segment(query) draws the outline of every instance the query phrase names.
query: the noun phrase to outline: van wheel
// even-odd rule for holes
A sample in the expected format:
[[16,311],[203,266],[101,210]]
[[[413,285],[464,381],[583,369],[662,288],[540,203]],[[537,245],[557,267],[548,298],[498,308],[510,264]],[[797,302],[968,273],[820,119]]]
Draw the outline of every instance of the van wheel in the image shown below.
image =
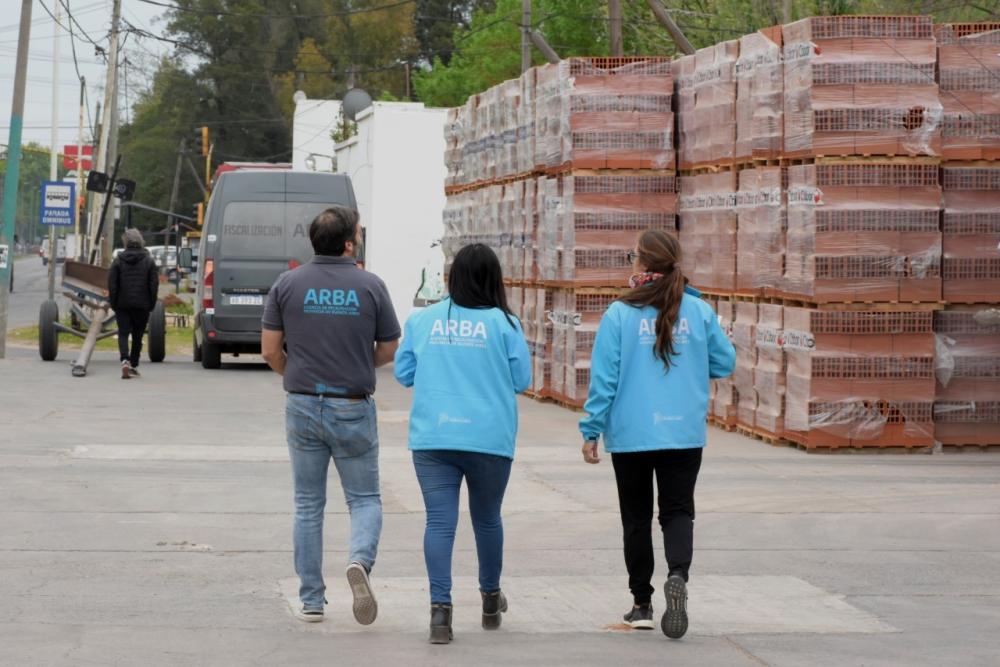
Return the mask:
[[55,325],[59,319],[58,305],[52,300],[47,300],[41,304],[39,315],[39,351],[41,359],[45,361],[54,361],[58,354],[59,337]]
[[201,347],[201,364],[204,369],[219,369],[221,366],[221,348],[218,344],[205,341]]
[[148,332],[148,356],[150,361],[154,363],[159,363],[163,361],[165,357],[165,346],[166,328],[165,309],[162,301],[157,301],[150,317]]
[[198,344],[196,333],[192,332],[192,340],[193,358],[193,362],[197,363],[201,362],[203,357],[202,352],[202,348]]

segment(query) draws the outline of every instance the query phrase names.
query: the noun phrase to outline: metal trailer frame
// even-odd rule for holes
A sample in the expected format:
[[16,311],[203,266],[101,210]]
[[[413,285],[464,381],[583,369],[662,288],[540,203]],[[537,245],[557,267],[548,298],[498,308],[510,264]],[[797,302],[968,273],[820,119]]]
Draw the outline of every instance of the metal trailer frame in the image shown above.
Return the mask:
[[[58,306],[54,301],[44,301],[40,307],[39,326],[39,352],[44,361],[54,361],[58,353],[58,333],[67,333],[85,340],[77,359],[72,362],[72,376],[84,377],[97,342],[118,335],[118,330],[110,327],[114,320],[107,287],[109,269],[82,262],[66,260],[62,280],[63,294],[71,303],[71,327],[59,323]],[[151,316],[148,331],[149,338],[148,355],[152,362],[162,362],[165,345],[165,314],[162,302],[158,301]],[[154,320],[160,325],[154,327]]]

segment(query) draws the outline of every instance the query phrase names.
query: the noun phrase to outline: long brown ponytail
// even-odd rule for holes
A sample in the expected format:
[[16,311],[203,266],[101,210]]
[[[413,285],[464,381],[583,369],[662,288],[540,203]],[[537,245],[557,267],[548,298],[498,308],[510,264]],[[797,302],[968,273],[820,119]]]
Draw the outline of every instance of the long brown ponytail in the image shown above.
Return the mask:
[[655,326],[656,340],[654,351],[655,356],[662,360],[668,371],[671,364],[671,357],[674,353],[673,336],[673,328],[679,313],[686,282],[679,265],[681,257],[681,250],[679,242],[675,236],[660,230],[651,230],[640,234],[637,246],[639,260],[648,271],[663,274],[662,278],[632,289],[622,297],[622,301],[636,307],[654,306],[658,312]]

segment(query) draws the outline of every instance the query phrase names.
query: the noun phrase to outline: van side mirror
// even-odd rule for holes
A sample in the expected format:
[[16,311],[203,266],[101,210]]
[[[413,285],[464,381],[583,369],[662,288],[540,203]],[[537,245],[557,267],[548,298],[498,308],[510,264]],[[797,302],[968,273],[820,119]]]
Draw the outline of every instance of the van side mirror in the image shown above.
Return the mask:
[[189,247],[180,248],[180,253],[178,257],[178,266],[182,269],[191,270],[193,266],[193,249]]

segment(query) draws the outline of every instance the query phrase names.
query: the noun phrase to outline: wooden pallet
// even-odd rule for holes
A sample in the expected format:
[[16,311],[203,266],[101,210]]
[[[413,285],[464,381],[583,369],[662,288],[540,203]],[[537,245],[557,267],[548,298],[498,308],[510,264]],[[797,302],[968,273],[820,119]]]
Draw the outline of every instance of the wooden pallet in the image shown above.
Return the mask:
[[737,432],[749,438],[761,441],[774,446],[786,446],[791,442],[778,435],[759,429],[740,424],[737,424],[736,429]]
[[942,157],[907,154],[836,153],[826,154],[796,153],[790,154],[786,153],[780,160],[781,166],[793,166],[813,164],[850,163],[860,164],[871,163],[885,164],[884,163],[917,165],[938,164],[942,161]]

